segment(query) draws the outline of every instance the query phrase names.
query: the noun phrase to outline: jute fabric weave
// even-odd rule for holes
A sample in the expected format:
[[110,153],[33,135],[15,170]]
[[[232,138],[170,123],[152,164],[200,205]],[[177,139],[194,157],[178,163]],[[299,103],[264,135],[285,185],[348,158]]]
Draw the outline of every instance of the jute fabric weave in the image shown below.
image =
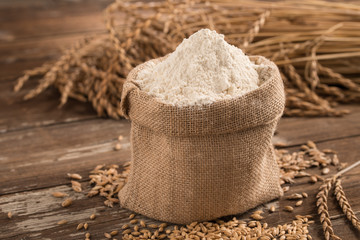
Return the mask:
[[[242,96],[228,100],[221,100],[209,105],[186,107],[177,107],[163,103],[140,89],[135,82],[138,72],[147,67],[149,62],[140,65],[131,71],[124,85],[121,102],[121,108],[124,116],[131,120],[131,172],[127,183],[119,193],[120,204],[124,207],[146,216],[163,221],[181,224],[185,224],[195,221],[203,221],[210,220],[223,216],[241,213],[258,205],[282,196],[282,190],[279,184],[279,170],[275,159],[273,146],[271,140],[278,122],[284,110],[285,98],[283,83],[276,65],[263,57],[254,56],[250,58],[258,64],[267,65],[260,75],[263,82],[259,88]],[[160,58],[151,61],[159,62],[164,58]]]

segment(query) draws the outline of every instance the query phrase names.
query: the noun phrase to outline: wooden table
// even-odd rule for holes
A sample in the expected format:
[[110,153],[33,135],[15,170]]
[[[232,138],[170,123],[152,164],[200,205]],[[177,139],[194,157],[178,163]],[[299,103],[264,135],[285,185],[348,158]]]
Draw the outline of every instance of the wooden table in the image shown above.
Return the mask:
[[[56,59],[62,51],[87,33],[105,34],[101,11],[112,0],[66,1],[36,0],[32,1],[17,0],[13,1],[1,0],[0,5],[0,165],[0,239],[84,239],[84,231],[76,231],[77,224],[85,221],[89,222],[89,231],[92,235],[92,239],[104,239],[103,233],[120,228],[127,220],[130,211],[117,207],[109,208],[104,206],[102,197],[87,198],[84,194],[72,192],[66,173],[75,172],[85,177],[81,182],[88,182],[88,172],[99,164],[121,164],[130,159],[129,142],[129,133],[130,123],[125,120],[115,120],[98,118],[90,105],[70,100],[63,108],[58,109],[59,95],[55,89],[50,89],[36,98],[28,101],[21,101],[25,92],[35,86],[36,81],[32,81],[16,95],[12,90],[15,79],[20,76],[23,70],[38,66],[47,60]],[[281,120],[277,138],[285,142],[290,150],[297,150],[300,145],[311,139],[317,143],[320,148],[331,148],[337,151],[341,162],[352,163],[360,159],[360,105],[347,106],[353,113],[342,118],[285,118]],[[272,225],[288,222],[297,214],[310,214],[315,216],[315,223],[309,226],[313,239],[323,239],[321,226],[316,215],[315,196],[320,183],[312,185],[304,181],[297,181],[290,189],[288,194],[305,191],[310,195],[303,206],[295,209],[294,213],[279,211],[266,217],[265,221]],[[329,209],[336,234],[347,240],[360,239],[360,236],[343,215],[332,196],[329,201]],[[343,176],[343,185],[350,202],[358,217],[360,217],[360,167]],[[61,191],[69,193],[76,199],[68,209],[60,206],[61,200],[51,196],[52,191]],[[124,135],[123,150],[113,151],[119,135]],[[288,204],[287,200],[282,199],[274,202],[280,209]],[[89,220],[89,216],[96,211],[98,216],[94,221]],[[68,220],[67,224],[61,226],[56,223],[63,219]],[[14,214],[13,219],[7,219],[6,213],[10,211]],[[248,218],[248,213],[238,217]]]

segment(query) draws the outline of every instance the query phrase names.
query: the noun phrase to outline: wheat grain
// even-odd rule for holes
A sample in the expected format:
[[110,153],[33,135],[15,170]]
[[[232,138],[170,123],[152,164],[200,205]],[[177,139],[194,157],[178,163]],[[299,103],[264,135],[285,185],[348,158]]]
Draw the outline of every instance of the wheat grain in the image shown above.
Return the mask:
[[124,224],[122,227],[122,229],[128,229],[129,227],[129,225],[128,224]]
[[275,206],[273,205],[271,206],[270,206],[269,210],[271,213],[275,212]]
[[311,175],[309,182],[312,183],[316,183],[318,180],[317,176],[313,175],[312,177]]
[[80,230],[84,227],[84,223],[79,223],[76,228],[76,230]]
[[80,183],[76,181],[73,181],[72,179],[71,183],[72,185],[72,189],[76,192],[82,192],[82,188]]
[[10,219],[12,219],[13,215],[13,214],[10,210],[7,214],[7,218]]
[[294,208],[290,206],[286,206],[285,205],[284,210],[288,212],[292,212],[294,209]]
[[296,206],[298,207],[302,205],[303,204],[303,200],[300,200],[296,202],[295,205]]
[[53,192],[52,195],[53,196],[57,198],[61,198],[69,196],[68,194],[60,192]]
[[265,218],[259,214],[255,213],[249,216],[255,220],[261,220]]
[[122,149],[122,145],[119,143],[117,143],[114,148],[116,151],[117,151]]
[[82,178],[82,176],[76,173],[67,173],[67,176],[72,179],[79,180],[83,179]]
[[70,198],[68,198],[64,200],[61,204],[62,207],[67,207],[71,205],[72,203],[72,199]]
[[286,199],[291,200],[295,200],[302,199],[303,198],[302,194],[297,193],[293,193],[295,194],[292,194],[286,197]]
[[61,220],[56,224],[61,225],[63,225],[69,222],[66,220]]
[[137,224],[138,222],[138,220],[136,219],[134,219],[130,221],[130,224]]
[[325,175],[329,174],[330,170],[329,168],[324,168],[321,172],[321,174]]

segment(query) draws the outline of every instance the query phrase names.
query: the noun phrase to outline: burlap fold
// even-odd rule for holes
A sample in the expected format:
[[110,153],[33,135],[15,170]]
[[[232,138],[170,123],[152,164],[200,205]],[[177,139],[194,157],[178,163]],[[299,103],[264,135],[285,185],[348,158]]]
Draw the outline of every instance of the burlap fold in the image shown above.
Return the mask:
[[[140,71],[148,66],[148,62],[140,65],[131,71],[123,88],[121,106],[124,116],[131,120],[131,172],[127,183],[119,193],[120,204],[124,207],[157,220],[181,224],[185,224],[195,221],[205,221],[228,215],[237,214],[283,195],[279,182],[279,171],[275,158],[271,140],[278,121],[283,113],[285,102],[284,88],[278,69],[274,63],[262,57],[255,56],[250,58],[255,62],[266,66],[260,75],[264,82],[259,88],[240,97],[216,102],[209,105],[190,107],[178,107],[165,104],[141,90],[134,81]],[[151,61],[159,62],[162,58]]]

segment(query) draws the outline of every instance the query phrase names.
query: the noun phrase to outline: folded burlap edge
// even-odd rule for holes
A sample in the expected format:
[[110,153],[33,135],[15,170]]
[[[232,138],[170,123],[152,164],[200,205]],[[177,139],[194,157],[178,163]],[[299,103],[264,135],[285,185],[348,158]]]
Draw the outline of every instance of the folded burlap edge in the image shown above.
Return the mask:
[[135,80],[139,72],[153,63],[158,63],[162,61],[165,57],[154,59],[139,65],[132,70],[129,74],[123,88],[120,106],[124,117],[136,122],[140,125],[168,135],[179,136],[194,136],[220,134],[224,134],[239,131],[261,125],[265,125],[278,120],[282,115],[285,105],[285,95],[283,82],[276,64],[261,56],[250,56],[250,59],[257,64],[262,64],[269,67],[265,73],[267,79],[258,88],[239,97],[218,101],[208,105],[179,107],[164,103],[140,89]]

